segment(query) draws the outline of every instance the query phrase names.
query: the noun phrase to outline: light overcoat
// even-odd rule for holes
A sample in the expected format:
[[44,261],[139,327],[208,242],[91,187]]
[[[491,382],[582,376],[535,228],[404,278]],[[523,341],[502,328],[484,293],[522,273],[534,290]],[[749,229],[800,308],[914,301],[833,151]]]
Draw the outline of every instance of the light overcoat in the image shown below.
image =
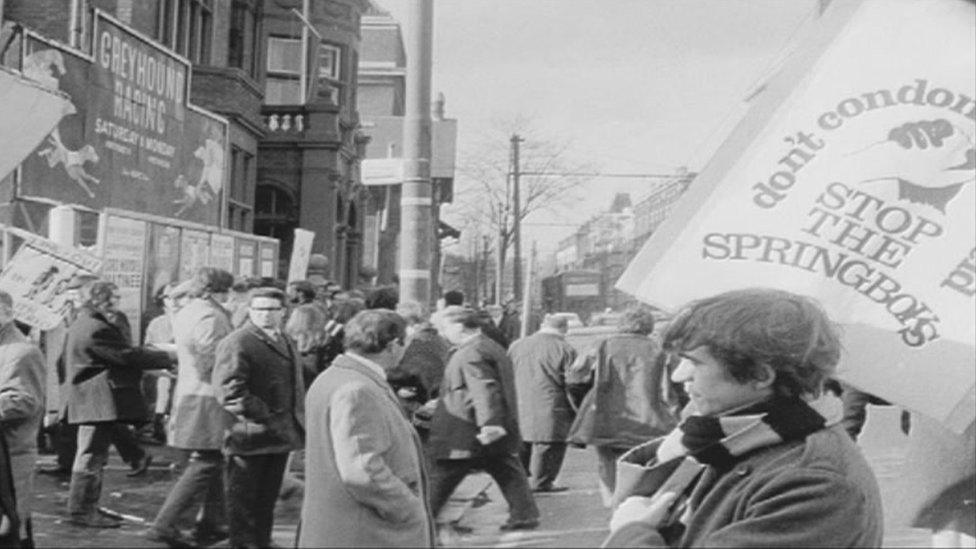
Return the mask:
[[515,374],[520,430],[524,440],[530,442],[564,442],[575,415],[567,394],[566,373],[576,358],[576,352],[561,333],[541,331],[515,342],[509,348],[508,353],[512,361]]
[[[429,442],[430,454],[435,459],[468,459],[519,451],[522,441],[519,426],[513,367],[503,347],[483,334],[478,334],[458,346],[448,361],[441,384],[438,402],[432,417]],[[476,439],[481,427],[488,425],[505,427],[506,435],[488,445],[483,445]]]
[[298,547],[433,547],[433,523],[428,505],[427,480],[419,437],[403,413],[389,384],[375,372],[347,355],[340,355],[313,383],[306,398],[307,419],[306,474],[301,526],[298,541]]
[[167,369],[172,363],[167,352],[130,346],[128,336],[101,313],[89,307],[83,307],[69,329],[64,358],[66,366],[67,414],[69,424],[81,424],[113,421],[140,422],[147,420],[147,409],[141,387],[143,370]]
[[805,439],[763,448],[744,455],[729,470],[721,471],[708,466],[690,496],[692,513],[683,532],[678,528],[676,539],[665,539],[658,530],[641,523],[632,523],[611,534],[603,544],[607,547],[881,547],[883,535],[883,518],[881,498],[876,479],[866,460],[840,425],[815,431]]
[[218,450],[222,448],[225,429],[228,417],[216,397],[212,380],[217,344],[232,332],[229,313],[211,298],[194,298],[174,315],[172,328],[177,350],[178,366],[172,409],[168,426],[168,444],[174,448],[201,450]]
[[298,351],[291,339],[282,332],[278,341],[273,341],[271,337],[253,323],[249,321],[218,343],[213,380],[216,396],[229,416],[226,425],[223,449],[225,453],[237,455],[253,455],[283,453],[302,448],[304,444],[304,402],[305,394],[302,368]]
[[46,367],[44,358],[37,346],[21,333],[13,323],[0,327],[0,424],[8,448],[19,516],[23,520],[29,517],[33,490],[32,477],[37,456],[37,435],[45,410]]

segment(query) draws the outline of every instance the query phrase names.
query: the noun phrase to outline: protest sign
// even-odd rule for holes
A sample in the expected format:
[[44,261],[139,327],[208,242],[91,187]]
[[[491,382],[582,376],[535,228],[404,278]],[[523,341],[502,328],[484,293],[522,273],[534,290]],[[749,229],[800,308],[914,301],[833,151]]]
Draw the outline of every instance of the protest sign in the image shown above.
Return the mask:
[[768,83],[738,127],[710,161],[662,227],[648,241],[620,279],[617,287],[670,310],[688,301],[724,291],[755,286],[775,287],[818,298],[834,319],[844,324],[844,354],[839,375],[854,385],[939,420],[960,432],[976,417],[976,385],[974,296],[976,292],[976,73],[976,42],[973,31],[974,3],[957,1],[891,2],[880,0],[837,0],[830,7],[811,36]]

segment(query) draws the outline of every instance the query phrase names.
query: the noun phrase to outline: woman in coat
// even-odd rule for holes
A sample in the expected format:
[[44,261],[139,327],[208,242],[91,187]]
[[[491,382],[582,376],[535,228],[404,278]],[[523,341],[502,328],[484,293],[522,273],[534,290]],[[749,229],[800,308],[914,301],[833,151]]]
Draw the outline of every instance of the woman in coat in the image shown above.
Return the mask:
[[118,527],[118,523],[96,513],[101,490],[103,469],[107,461],[114,423],[137,423],[147,421],[147,411],[141,385],[143,370],[167,369],[171,362],[168,352],[131,347],[124,331],[109,320],[115,315],[120,297],[117,286],[110,282],[98,281],[81,288],[85,304],[69,329],[65,354],[67,377],[67,415],[69,423],[79,425],[77,450],[72,470],[68,502],[71,524],[95,528]]
[[624,452],[652,438],[668,433],[676,424],[677,395],[670,390],[665,355],[657,341],[649,337],[654,328],[654,316],[651,308],[643,305],[628,309],[622,316],[617,332],[599,342],[587,353],[578,357],[566,379],[572,384],[591,385],[568,436],[571,443],[595,446],[598,459],[598,473],[600,490],[604,505],[609,507],[615,484],[616,461]]

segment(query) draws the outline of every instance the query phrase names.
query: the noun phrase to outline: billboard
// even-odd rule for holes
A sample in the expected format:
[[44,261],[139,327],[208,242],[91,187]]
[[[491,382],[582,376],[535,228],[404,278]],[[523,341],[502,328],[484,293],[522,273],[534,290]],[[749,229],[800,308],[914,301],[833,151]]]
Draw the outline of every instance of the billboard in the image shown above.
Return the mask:
[[84,205],[97,209],[111,207],[219,226],[222,209],[228,136],[227,122],[188,103],[190,65],[186,60],[142,37],[103,13],[95,9],[91,57],[25,31],[22,64],[23,74],[45,86],[65,92],[71,99],[70,112],[22,164],[21,195]]

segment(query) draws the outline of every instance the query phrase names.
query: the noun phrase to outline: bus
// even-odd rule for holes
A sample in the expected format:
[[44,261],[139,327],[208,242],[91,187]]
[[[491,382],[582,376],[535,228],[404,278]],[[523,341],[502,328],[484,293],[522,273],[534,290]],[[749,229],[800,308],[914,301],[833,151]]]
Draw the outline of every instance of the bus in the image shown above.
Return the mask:
[[572,312],[578,314],[585,323],[593,313],[602,312],[606,308],[605,286],[602,274],[598,271],[592,270],[574,270],[558,273],[542,279],[542,304],[544,311],[548,313],[563,312]]

